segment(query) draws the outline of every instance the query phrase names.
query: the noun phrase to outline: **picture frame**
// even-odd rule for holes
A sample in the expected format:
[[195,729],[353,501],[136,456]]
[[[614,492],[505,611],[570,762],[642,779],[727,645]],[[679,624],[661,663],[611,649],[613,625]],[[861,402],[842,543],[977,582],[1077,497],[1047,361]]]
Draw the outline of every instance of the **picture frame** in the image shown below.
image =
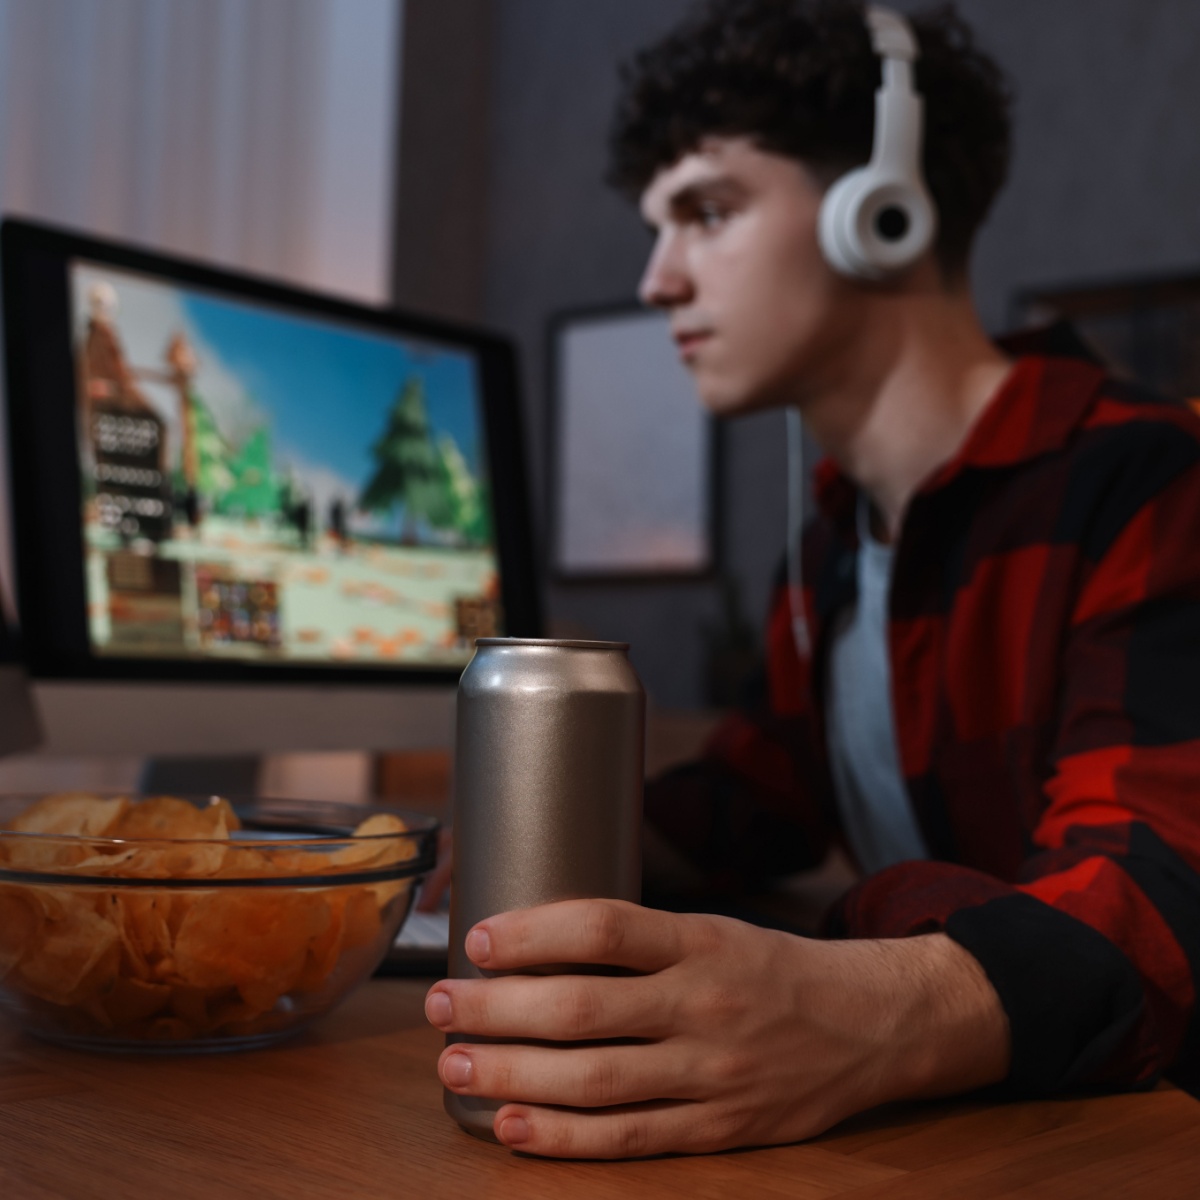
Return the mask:
[[559,313],[551,322],[549,372],[551,399],[548,476],[551,482],[550,567],[555,580],[583,582],[689,579],[711,576],[717,568],[718,434],[715,420],[702,408],[690,375],[679,358],[665,314],[628,303]]
[[1064,321],[1109,370],[1158,391],[1187,401],[1200,408],[1200,269],[1187,272],[1072,284],[1023,288],[1013,300],[1014,324],[1043,325]]

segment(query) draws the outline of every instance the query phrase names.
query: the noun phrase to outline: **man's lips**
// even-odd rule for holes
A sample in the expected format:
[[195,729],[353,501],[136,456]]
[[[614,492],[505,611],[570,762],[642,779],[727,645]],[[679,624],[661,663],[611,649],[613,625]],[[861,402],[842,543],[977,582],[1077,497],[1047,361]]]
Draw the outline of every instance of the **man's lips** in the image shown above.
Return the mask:
[[681,330],[674,332],[673,338],[681,354],[686,356],[712,335],[710,330]]

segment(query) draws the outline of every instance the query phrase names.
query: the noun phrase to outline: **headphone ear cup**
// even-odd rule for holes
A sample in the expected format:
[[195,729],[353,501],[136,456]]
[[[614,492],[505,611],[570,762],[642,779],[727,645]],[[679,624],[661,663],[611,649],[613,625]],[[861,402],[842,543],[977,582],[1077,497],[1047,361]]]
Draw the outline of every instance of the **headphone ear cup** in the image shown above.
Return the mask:
[[849,279],[880,282],[896,276],[916,262],[932,243],[937,229],[936,210],[925,188],[917,181],[899,178],[867,166],[849,172],[831,186],[822,202],[818,220],[818,238],[824,255],[831,268]]
[[825,259],[836,272],[850,279],[868,278],[863,271],[862,257],[855,243],[854,232],[862,197],[871,173],[868,168],[859,168],[844,175],[835,181],[826,192],[819,211],[818,222],[818,240]]

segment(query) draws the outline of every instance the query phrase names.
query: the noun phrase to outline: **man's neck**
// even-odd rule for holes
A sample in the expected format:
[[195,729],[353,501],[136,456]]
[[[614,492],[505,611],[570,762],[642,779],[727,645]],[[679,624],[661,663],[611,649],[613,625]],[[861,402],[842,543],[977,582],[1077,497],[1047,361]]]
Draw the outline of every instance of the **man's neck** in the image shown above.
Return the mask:
[[867,299],[862,327],[873,332],[847,347],[826,386],[803,397],[799,406],[809,430],[821,447],[869,496],[875,509],[876,532],[886,541],[897,536],[909,501],[924,479],[956,454],[974,423],[1002,384],[1012,364],[982,331],[968,292],[932,286],[897,294],[881,293]]

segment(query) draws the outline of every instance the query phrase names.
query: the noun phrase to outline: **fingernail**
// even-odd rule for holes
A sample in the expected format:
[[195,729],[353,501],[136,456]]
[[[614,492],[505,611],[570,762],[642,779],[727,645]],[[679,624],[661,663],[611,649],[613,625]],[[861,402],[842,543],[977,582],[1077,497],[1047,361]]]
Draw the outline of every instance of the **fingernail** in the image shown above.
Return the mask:
[[486,929],[474,929],[467,935],[465,946],[468,956],[474,963],[484,963],[490,958],[491,950],[490,937]]
[[452,1018],[452,1006],[450,998],[445,992],[437,991],[429,994],[425,1002],[425,1014],[432,1025],[439,1027],[450,1025]]
[[524,1118],[516,1116],[508,1116],[501,1122],[496,1132],[501,1141],[509,1145],[521,1144],[529,1140],[531,1132],[528,1123]]
[[442,1073],[444,1082],[450,1086],[459,1087],[466,1086],[470,1081],[472,1073],[472,1062],[465,1054],[452,1054],[443,1062]]

